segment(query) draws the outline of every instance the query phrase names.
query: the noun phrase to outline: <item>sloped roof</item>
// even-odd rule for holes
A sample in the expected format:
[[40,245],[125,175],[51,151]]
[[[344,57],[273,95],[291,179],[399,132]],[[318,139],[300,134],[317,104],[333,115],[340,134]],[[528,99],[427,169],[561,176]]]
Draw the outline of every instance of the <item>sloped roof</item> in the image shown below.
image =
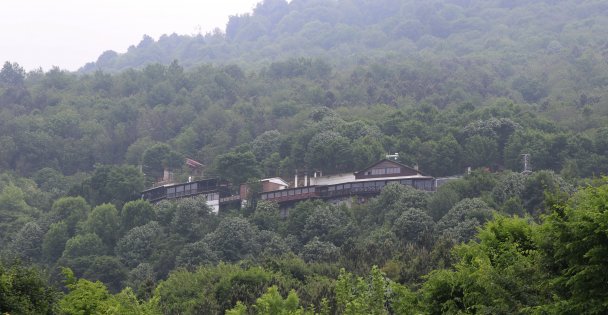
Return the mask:
[[269,182],[285,186],[289,186],[289,185],[286,181],[279,177],[275,177],[273,178],[269,178],[261,179],[260,182],[268,181]]
[[368,170],[373,168],[379,164],[386,162],[388,162],[397,166],[409,169],[421,175],[428,176],[430,176],[421,171],[414,168],[398,162],[391,160],[385,158],[374,163],[359,171],[355,172],[355,176],[356,175],[364,174]]

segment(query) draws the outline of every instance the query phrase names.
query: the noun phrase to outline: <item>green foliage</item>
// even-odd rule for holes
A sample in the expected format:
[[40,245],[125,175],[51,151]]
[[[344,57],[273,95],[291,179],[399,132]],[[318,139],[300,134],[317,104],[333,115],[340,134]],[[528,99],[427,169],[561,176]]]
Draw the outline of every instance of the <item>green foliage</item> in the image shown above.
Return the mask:
[[[254,314],[275,315],[295,315],[314,314],[311,312],[306,312],[303,308],[299,306],[299,299],[297,293],[293,290],[290,291],[287,297],[283,299],[276,286],[268,287],[268,291],[257,299],[256,302],[252,307]],[[246,314],[247,310],[246,306],[239,301],[235,307],[235,308],[227,311],[226,314],[232,314],[236,315],[241,314]]]
[[206,202],[206,197],[200,195],[199,197],[187,198],[176,201],[176,208],[171,223],[172,230],[186,239],[192,241],[200,238],[211,231],[217,220],[211,213],[211,209]]
[[261,176],[261,172],[256,161],[255,156],[252,152],[248,151],[246,152],[231,152],[217,156],[215,162],[218,173],[222,178],[234,183],[244,183],[253,178],[258,178]]
[[109,248],[113,248],[118,238],[117,232],[119,229],[119,221],[118,212],[115,206],[110,204],[103,204],[93,208],[86,221],[83,223],[83,229],[89,233],[93,233],[100,237],[104,244]]
[[392,312],[399,314],[417,314],[417,308],[416,301],[413,293],[403,286],[388,280],[378,268],[373,266],[369,278],[365,279],[353,275],[341,270],[336,286],[336,295],[337,313],[342,314],[389,314]]
[[40,271],[33,267],[27,267],[17,263],[7,263],[3,261],[0,264],[0,312],[8,314],[56,314],[55,306],[58,296],[57,292],[51,287],[47,283]]
[[123,206],[120,212],[120,230],[125,233],[135,227],[147,224],[149,222],[155,220],[155,214],[152,205],[148,202],[142,199],[141,199],[128,202]]
[[48,230],[43,238],[42,247],[42,252],[47,261],[54,261],[59,258],[62,254],[66,243],[70,237],[69,236],[68,227],[66,223],[61,220],[60,222],[51,224]]
[[132,268],[138,265],[139,263],[148,261],[156,252],[162,244],[164,233],[159,224],[155,221],[152,221],[144,225],[133,228],[120,239],[118,241],[115,248],[116,256],[127,266]]
[[131,289],[128,288],[115,295],[110,294],[105,286],[101,282],[97,281],[93,282],[85,279],[76,279],[69,269],[64,270],[67,279],[66,286],[70,291],[58,302],[59,313],[63,314],[68,314],[72,315],[81,314],[131,314],[135,315],[152,314],[161,314],[155,306],[152,301],[143,303],[137,300]]
[[[604,265],[603,184],[595,182],[567,202],[576,182],[608,172],[605,41],[606,5],[600,1],[306,1],[267,0],[257,5],[252,14],[231,17],[226,30],[198,36],[164,35],[157,41],[147,36],[124,55],[109,51],[77,74],[55,69],[26,73],[19,64],[6,62],[0,71],[0,241],[3,254],[39,264],[51,270],[69,265],[82,280],[81,296],[92,295],[91,305],[104,313],[129,314],[221,313],[244,301],[234,312],[256,312],[256,299],[263,297],[260,305],[280,305],[294,288],[302,305],[311,305],[324,314],[349,312],[370,313],[605,313]],[[248,198],[247,218],[211,215],[203,199],[184,199],[152,205],[138,199],[142,189],[171,169],[181,181],[189,175],[183,162],[186,155],[206,164],[204,176],[225,178],[235,185],[264,176],[291,178],[295,171],[353,172],[389,153],[399,152],[400,161],[434,176],[461,175],[468,166],[478,169],[460,179],[448,181],[433,194],[400,185],[385,186],[381,194],[359,205],[356,199],[344,201],[349,207],[310,201],[297,204],[282,221],[276,206]],[[335,280],[339,266],[362,276],[373,265],[379,265],[390,278],[418,289],[415,293],[372,272],[370,279]],[[88,306],[71,297],[65,308],[76,314]],[[522,154],[530,154],[533,173],[522,176]],[[13,304],[11,313],[29,313],[25,299],[20,310]],[[497,218],[492,209],[503,215],[516,215],[527,219]],[[240,264],[214,266],[221,260]],[[469,241],[452,253],[453,244]],[[144,175],[133,165],[142,165]]]
[[0,242],[7,245],[9,237],[16,234],[19,230],[26,222],[31,221],[36,214],[36,210],[28,205],[25,201],[25,194],[20,188],[15,186],[11,183],[3,187],[0,193]]
[[458,246],[455,251],[461,260],[456,264],[454,271],[444,270],[433,271],[424,285],[424,302],[430,314],[482,313],[505,314],[522,313],[526,308],[537,304],[543,300],[541,280],[543,275],[538,269],[537,259],[538,251],[534,241],[534,235],[535,227],[530,225],[526,220],[517,218],[511,219],[499,217],[483,228],[478,235],[479,243]]
[[90,207],[82,197],[62,197],[54,202],[49,215],[51,222],[57,222],[64,221],[67,226],[69,235],[73,235],[77,224],[81,221],[83,221],[87,218]]
[[140,194],[144,187],[144,181],[143,174],[136,168],[132,166],[109,166],[97,166],[91,178],[91,204],[98,205],[104,203],[112,203],[118,207],[120,207],[125,203],[139,198]]
[[141,164],[142,162],[142,170],[145,175],[145,180],[148,185],[155,182],[157,180],[162,179],[163,171],[166,169],[171,170],[180,167],[183,163],[181,156],[176,152],[172,151],[168,145],[164,144],[156,144],[144,151],[142,157]]
[[23,226],[15,236],[9,245],[9,249],[12,253],[14,255],[24,260],[38,261],[41,255],[41,244],[44,234],[39,225],[34,222],[28,222]]
[[603,179],[602,185],[598,187],[588,187],[575,194],[566,204],[555,204],[553,212],[542,227],[539,242],[544,251],[543,263],[555,278],[550,282],[552,291],[556,296],[544,309],[549,312],[560,311],[572,313],[599,314],[608,311],[606,303],[606,275],[603,271],[606,267],[605,253],[608,249],[605,242],[607,227],[607,216],[608,186]]
[[68,258],[75,258],[87,256],[101,255],[107,252],[107,247],[103,243],[102,239],[94,233],[88,233],[86,234],[80,234],[75,236],[71,238],[66,242],[65,247],[63,254],[63,257]]
[[206,236],[204,240],[211,248],[211,249],[219,254],[220,259],[230,262],[235,262],[245,258],[259,251],[259,244],[257,240],[257,235],[258,231],[256,227],[243,218],[235,217],[227,217],[222,220],[214,231]]

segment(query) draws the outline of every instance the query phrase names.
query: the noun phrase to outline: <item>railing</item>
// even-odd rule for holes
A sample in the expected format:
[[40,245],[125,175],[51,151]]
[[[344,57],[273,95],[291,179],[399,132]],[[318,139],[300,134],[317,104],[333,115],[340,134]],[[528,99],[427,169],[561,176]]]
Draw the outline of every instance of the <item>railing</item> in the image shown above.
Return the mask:
[[279,202],[277,203],[290,202],[317,198],[320,196],[315,192],[311,192],[309,193],[304,193],[296,195],[291,195],[276,197],[264,199],[265,200]]
[[372,194],[376,194],[380,192],[384,187],[375,186],[373,187],[359,187],[343,189],[339,190],[327,191],[321,191],[320,196],[322,198],[330,198],[348,196],[355,195]]
[[228,197],[220,198],[220,203],[227,203],[241,200],[241,197],[238,195],[233,195]]

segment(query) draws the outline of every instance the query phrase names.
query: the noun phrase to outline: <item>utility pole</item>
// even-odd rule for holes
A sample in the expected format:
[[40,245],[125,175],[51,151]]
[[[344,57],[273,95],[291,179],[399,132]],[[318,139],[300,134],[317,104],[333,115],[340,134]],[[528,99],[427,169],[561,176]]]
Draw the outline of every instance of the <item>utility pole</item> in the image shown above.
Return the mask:
[[526,154],[521,154],[522,158],[523,156],[523,160],[524,168],[522,174],[526,175],[532,173],[531,167],[530,164],[530,154]]

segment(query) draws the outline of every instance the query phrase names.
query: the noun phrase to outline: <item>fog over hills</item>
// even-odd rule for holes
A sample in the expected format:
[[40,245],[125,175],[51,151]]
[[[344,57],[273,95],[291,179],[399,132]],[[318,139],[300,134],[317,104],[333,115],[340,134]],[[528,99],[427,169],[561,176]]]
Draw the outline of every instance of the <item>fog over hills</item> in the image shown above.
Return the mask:
[[291,57],[321,57],[341,65],[351,65],[378,59],[419,58],[425,60],[463,58],[463,57],[501,59],[515,65],[524,63],[527,58],[540,58],[547,55],[558,54],[579,56],[590,50],[608,53],[604,32],[608,27],[608,3],[600,1],[547,0],[543,1],[465,0],[418,1],[414,0],[342,0],[330,1],[308,0],[266,0],[259,3],[252,14],[231,16],[225,29],[198,36],[170,34],[162,36],[157,42],[147,36],[123,54],[107,50],[96,61],[83,67],[80,71],[87,72],[97,70],[113,71],[155,63],[168,64],[175,60],[186,67],[206,63],[234,63],[254,66]]

